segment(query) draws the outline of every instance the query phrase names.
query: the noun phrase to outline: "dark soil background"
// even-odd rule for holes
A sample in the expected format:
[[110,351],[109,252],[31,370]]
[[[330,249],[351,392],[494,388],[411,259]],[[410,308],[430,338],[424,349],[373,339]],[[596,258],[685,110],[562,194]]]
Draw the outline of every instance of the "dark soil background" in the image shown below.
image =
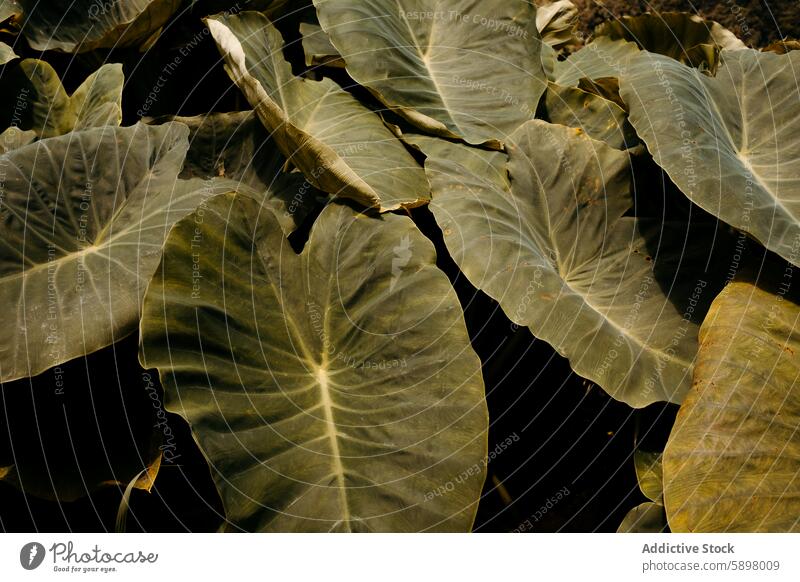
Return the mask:
[[[550,346],[513,325],[495,302],[472,287],[446,253],[440,231],[427,208],[413,210],[412,218],[437,247],[440,267],[450,278],[460,298],[474,347],[483,361],[491,424],[489,450],[510,437],[516,441],[491,461],[475,527],[479,532],[535,531],[614,532],[628,510],[646,500],[638,490],[632,459],[635,441],[655,452],[663,448],[678,407],[658,404],[637,412],[609,397],[604,391],[572,373],[567,361],[556,354]],[[136,357],[137,339],[133,335],[96,354],[64,364],[64,397],[54,398],[56,377],[49,371],[39,377],[0,386],[0,467],[12,464],[15,454],[46,458],[49,464],[107,463],[106,450],[141,449],[140,422],[151,422],[152,406]],[[170,71],[158,100],[148,105],[147,115],[196,115],[211,111],[231,111],[249,108],[224,71],[213,42],[198,19],[203,9],[177,14],[155,46],[144,55],[133,51],[99,52],[79,56],[47,54],[46,59],[56,68],[70,92],[102,62],[123,62],[125,72],[124,125],[135,123],[153,86],[180,54],[180,48],[195,38],[197,46]],[[133,491],[127,531],[215,531],[222,522],[222,508],[207,466],[183,419],[169,414],[178,461],[163,465],[152,492]],[[573,0],[583,6],[581,25],[587,33],[600,22],[624,14],[639,14],[648,10],[689,10],[717,20],[754,46],[787,36],[800,36],[797,0],[740,0],[728,2]],[[49,501],[24,494],[0,480],[0,531],[113,531],[123,489],[112,485],[74,502]],[[689,203],[677,194],[656,167],[644,169],[649,200],[668,201],[671,208]],[[286,52],[299,73],[303,62],[295,18],[278,23],[289,43]],[[80,455],[69,445],[83,442]],[[39,56],[18,47],[23,56]],[[366,92],[350,86],[362,99]]]
[[580,27],[585,34],[591,33],[595,27],[605,21],[627,15],[633,16],[649,12],[662,12],[677,11],[690,12],[717,21],[738,36],[748,45],[754,47],[762,47],[776,40],[781,40],[787,37],[796,39],[800,37],[800,3],[796,0],[572,0],[580,8]]

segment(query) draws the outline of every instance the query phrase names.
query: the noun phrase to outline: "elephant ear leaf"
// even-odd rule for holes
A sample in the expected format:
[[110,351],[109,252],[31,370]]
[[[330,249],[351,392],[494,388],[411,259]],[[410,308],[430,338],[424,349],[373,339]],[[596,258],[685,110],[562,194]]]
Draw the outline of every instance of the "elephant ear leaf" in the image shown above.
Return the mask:
[[629,216],[634,201],[629,155],[586,136],[582,131],[535,120],[522,125],[509,142],[508,176],[504,171],[501,155],[439,140],[423,140],[419,145],[428,157],[425,164],[433,190],[431,207],[451,255],[472,284],[496,299],[512,322],[525,326],[569,359],[575,372],[599,385],[615,398],[638,408],[662,400],[680,402],[688,389],[696,346],[697,320],[707,306],[707,276],[702,265],[679,261],[682,255],[707,252],[708,240],[696,237],[688,244],[685,225],[654,218]]
[[629,107],[629,119],[655,159],[685,195],[704,209],[731,225],[752,235],[766,247],[796,265],[800,265],[800,103],[797,97],[796,72],[800,66],[800,52],[779,55],[747,49],[722,52],[723,63],[713,78],[664,56],[642,52],[631,59],[621,83],[621,95]]
[[536,8],[526,0],[484,0],[478,4],[470,0],[447,2],[446,8],[437,0],[373,0],[369,2],[354,0],[315,0],[319,21],[346,62],[347,71],[357,82],[368,88],[389,107],[423,130],[438,135],[496,147],[520,124],[532,118],[545,88],[545,78],[540,55],[542,43],[536,27]]
[[180,0],[74,0],[68,3],[41,2],[37,0],[20,0],[24,15],[22,31],[33,49],[38,51],[55,50],[66,52],[85,52],[100,48],[117,48],[145,43],[163,25],[181,4]]
[[34,59],[26,59],[20,63],[20,68],[33,85],[32,104],[32,129],[41,138],[57,137],[71,131],[107,125],[119,125],[122,117],[121,102],[124,78],[121,64],[107,64],[102,66],[85,80],[71,96],[67,94],[56,72],[47,62]]
[[331,194],[352,199],[365,206],[385,211],[422,204],[429,199],[429,188],[423,170],[377,115],[328,78],[317,81],[293,77],[290,65],[282,56],[283,40],[280,33],[262,13],[244,12],[237,15],[221,15],[208,18],[206,22],[226,63],[227,72],[244,93],[285,157],[304,173],[307,179],[316,187]]
[[483,484],[488,422],[479,360],[471,348],[459,302],[446,276],[435,267],[435,249],[409,218],[390,214],[372,219],[336,202],[328,205],[316,221],[304,250],[298,256],[283,236],[273,212],[243,195],[219,195],[175,226],[166,241],[162,262],[145,295],[140,358],[146,367],[157,367],[165,386],[166,408],[186,418],[210,463],[231,529],[254,531],[468,531],[471,527]]
[[701,328],[699,351],[693,386],[679,412],[663,456],[665,505],[671,530],[680,532],[800,532],[800,484],[797,460],[800,456],[800,382],[800,307],[782,288],[776,293],[747,281],[734,281],[716,298]]
[[157,265],[164,237],[172,224],[192,210],[218,186],[201,180],[176,181],[188,146],[186,127],[176,123],[153,128],[141,124],[127,128],[106,126],[39,141],[0,156],[0,167],[5,177],[5,189],[0,208],[3,230],[0,239],[0,301],[8,307],[0,333],[0,380],[5,381],[34,375],[70,359],[96,351],[135,330],[144,288]]

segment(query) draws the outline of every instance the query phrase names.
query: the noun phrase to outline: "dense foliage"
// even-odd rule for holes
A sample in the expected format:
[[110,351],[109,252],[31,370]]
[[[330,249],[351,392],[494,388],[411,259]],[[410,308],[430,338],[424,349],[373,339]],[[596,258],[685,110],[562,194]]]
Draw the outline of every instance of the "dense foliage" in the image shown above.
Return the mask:
[[[470,531],[488,491],[514,505],[489,463],[518,445],[518,434],[491,435],[507,412],[492,405],[498,377],[513,372],[532,381],[561,357],[582,380],[633,410],[681,405],[667,443],[649,444],[643,415],[628,445],[643,499],[614,526],[623,531],[799,531],[800,309],[793,276],[800,263],[800,53],[793,41],[755,50],[718,23],[683,13],[647,14],[603,23],[590,38],[577,32],[577,7],[569,1],[481,0],[356,0],[272,1],[78,0],[66,7],[32,2],[1,2],[0,268],[0,377],[9,445],[0,458],[0,482],[31,497],[70,502],[109,487],[121,493],[116,527],[123,530],[130,507],[177,466],[175,414],[187,421],[196,445],[193,462],[210,472],[224,512],[225,531]],[[544,341],[555,351],[519,368],[501,338],[485,334],[495,314],[475,313],[474,300],[494,306],[526,345]],[[516,531],[527,531],[571,491],[564,486],[532,517],[518,516]],[[122,416],[109,415],[102,403],[117,394]],[[110,356],[114,384],[94,371]],[[70,395],[83,372],[89,387],[80,399]],[[98,430],[70,431],[75,415]],[[536,419],[510,395],[514,415]],[[138,343],[138,362],[126,356]]]

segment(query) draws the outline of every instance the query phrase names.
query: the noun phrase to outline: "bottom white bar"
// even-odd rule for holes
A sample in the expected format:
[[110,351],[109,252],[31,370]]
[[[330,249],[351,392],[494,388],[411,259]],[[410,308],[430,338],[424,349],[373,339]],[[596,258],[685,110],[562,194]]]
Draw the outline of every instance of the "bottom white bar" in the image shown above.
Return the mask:
[[168,576],[198,576],[200,580],[219,579],[231,582],[256,576],[261,580],[323,580],[327,582],[421,582],[431,580],[481,581],[494,580],[584,580],[617,582],[631,580],[752,580],[767,581],[800,580],[800,538],[796,535],[756,534],[702,535],[540,534],[407,535],[389,534],[349,535],[261,534],[0,534],[0,571],[2,580],[97,579],[140,582],[144,579],[166,580]]

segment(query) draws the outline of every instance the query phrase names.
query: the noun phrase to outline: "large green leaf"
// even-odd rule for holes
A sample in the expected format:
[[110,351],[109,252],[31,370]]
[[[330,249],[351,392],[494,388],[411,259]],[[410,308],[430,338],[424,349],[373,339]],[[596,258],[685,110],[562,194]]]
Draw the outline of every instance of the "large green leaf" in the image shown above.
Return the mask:
[[50,64],[44,61],[33,59],[24,59],[19,66],[32,85],[33,92],[30,98],[32,107],[32,129],[41,138],[55,137],[71,131],[106,125],[119,125],[122,119],[121,102],[124,78],[121,64],[105,64],[84,80],[71,96],[67,94],[57,74]]
[[313,187],[300,172],[287,173],[282,170],[286,160],[253,111],[229,113],[215,113],[193,117],[170,116],[154,122],[176,121],[189,126],[189,148],[180,177],[186,179],[196,178],[207,179],[224,177],[234,182],[238,192],[255,192],[258,199],[263,199],[275,208],[284,231],[288,234],[295,230],[324,195]]
[[428,157],[425,164],[433,190],[431,207],[451,255],[472,284],[497,300],[512,322],[528,326],[534,335],[548,342],[569,359],[574,371],[600,385],[612,396],[637,408],[661,400],[680,402],[689,387],[692,363],[696,348],[697,316],[702,317],[707,277],[697,257],[708,252],[703,237],[690,237],[684,224],[628,216],[633,204],[631,172],[628,154],[587,137],[582,131],[534,120],[519,128],[508,145],[510,182],[501,155],[431,139],[417,141]]
[[730,284],[714,302],[700,330],[700,345],[693,387],[680,410],[664,454],[665,505],[671,530],[681,532],[773,532],[800,531],[800,431],[800,306],[785,294],[792,274],[790,266],[778,294],[741,280]]
[[536,26],[536,9],[532,3],[524,0],[454,0],[444,3],[437,0],[314,0],[320,23],[346,62],[347,70],[356,81],[369,88],[388,106],[422,129],[446,137],[458,137],[475,144],[501,142],[522,123],[532,118],[545,88],[545,78],[540,58],[541,42]]
[[318,218],[303,252],[298,257],[283,237],[274,215],[242,195],[223,195],[210,200],[205,208],[177,224],[167,239],[162,262],[147,291],[142,322],[142,362],[158,369],[165,385],[168,409],[186,417],[211,465],[231,527],[254,531],[462,531],[470,529],[483,483],[487,420],[479,360],[470,346],[459,302],[445,275],[436,268],[434,248],[408,218],[392,215],[371,219],[339,204],[330,204]]
[[397,138],[388,130],[377,115],[362,105],[330,79],[315,81],[294,77],[289,64],[282,55],[283,41],[280,34],[264,15],[254,12],[246,12],[236,15],[220,15],[207,19],[207,24],[226,62],[229,75],[243,91],[284,155],[303,172],[311,183],[320,189],[335,195],[353,199],[366,206],[389,210],[422,204],[429,198],[429,188],[423,171]]
[[747,49],[722,52],[723,63],[713,79],[667,57],[642,52],[631,59],[621,85],[621,95],[630,108],[630,121],[658,163],[669,175],[672,180],[692,201],[729,224],[752,235],[769,249],[796,264],[800,264],[800,111],[796,73],[800,66],[800,52],[779,55]]
[[0,380],[5,381],[35,375],[53,366],[107,346],[135,329],[145,285],[158,263],[162,242],[171,224],[184,216],[216,190],[226,191],[231,186],[202,180],[176,181],[188,145],[186,127],[176,123],[152,128],[141,124],[130,128],[103,127],[40,141],[0,155],[0,167],[5,179],[0,216],[4,228],[0,237],[0,302],[7,306],[0,332]]
[[745,49],[746,45],[731,32],[716,22],[705,20],[694,14],[679,12],[667,12],[658,14],[647,14],[636,16],[623,16],[622,18],[609,20],[600,25],[596,31],[597,37],[606,36],[610,38],[636,42],[643,50],[664,55],[688,64],[692,61],[693,49],[699,45],[709,45],[719,50],[725,49],[734,50]]
[[73,0],[67,4],[34,0],[20,0],[24,14],[23,33],[35,50],[58,50],[66,52],[83,52],[101,48],[113,48],[134,45],[145,41],[164,24],[180,4],[180,0]]

